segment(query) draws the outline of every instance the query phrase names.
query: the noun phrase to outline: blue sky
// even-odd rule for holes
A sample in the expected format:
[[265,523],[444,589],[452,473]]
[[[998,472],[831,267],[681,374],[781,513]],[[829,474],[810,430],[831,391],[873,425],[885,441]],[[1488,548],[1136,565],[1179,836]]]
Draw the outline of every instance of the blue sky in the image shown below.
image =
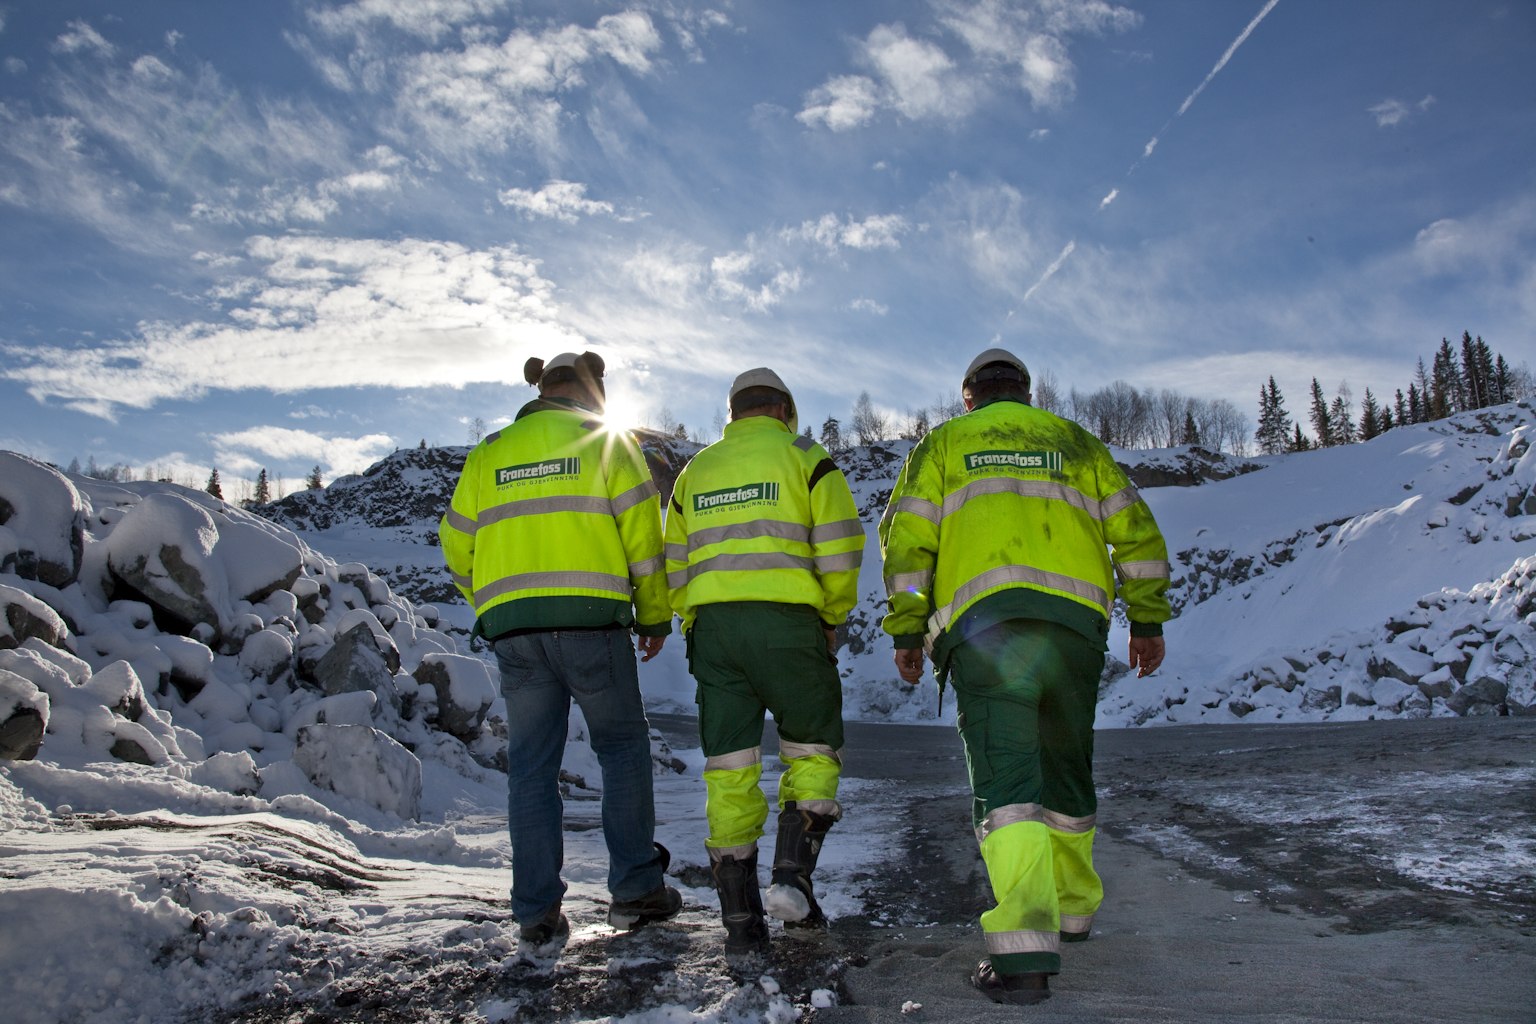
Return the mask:
[[214,464],[228,480],[265,468],[292,486],[317,463],[328,480],[401,446],[466,443],[472,421],[505,422],[530,395],[520,376],[525,358],[590,347],[606,356],[614,408],[638,422],[670,416],[710,435],[735,372],[766,363],[794,388],[805,423],[847,415],[861,390],[894,416],[949,396],[974,352],[1004,344],[1065,388],[1093,389],[1117,381],[1231,401],[1252,418],[1260,385],[1273,373],[1296,412],[1310,379],[1388,395],[1441,340],[1471,329],[1517,366],[1536,353],[1536,5],[1524,0],[1160,0],[938,0],[835,4],[442,0],[234,3],[0,2],[0,446],[63,464],[78,456],[202,480]]

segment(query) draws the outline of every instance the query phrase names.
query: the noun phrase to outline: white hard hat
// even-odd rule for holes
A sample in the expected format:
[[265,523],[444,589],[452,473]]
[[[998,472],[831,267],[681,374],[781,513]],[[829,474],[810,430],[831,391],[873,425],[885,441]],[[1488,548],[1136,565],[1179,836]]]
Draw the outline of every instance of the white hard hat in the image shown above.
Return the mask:
[[525,379],[529,384],[540,387],[561,381],[582,379],[599,386],[605,370],[605,363],[599,355],[590,351],[581,353],[563,352],[546,362],[536,357],[528,359],[525,365]]
[[794,400],[790,391],[776,372],[766,367],[759,367],[741,373],[734,380],[730,388],[728,399],[733,399],[739,393],[749,388],[762,387],[771,388],[783,394],[787,403],[787,420],[790,431],[798,434],[798,419]]
[[963,379],[963,385],[968,386],[980,380],[1021,378],[1026,389],[1030,382],[1030,375],[1023,361],[1003,348],[991,348],[979,354],[969,365]]

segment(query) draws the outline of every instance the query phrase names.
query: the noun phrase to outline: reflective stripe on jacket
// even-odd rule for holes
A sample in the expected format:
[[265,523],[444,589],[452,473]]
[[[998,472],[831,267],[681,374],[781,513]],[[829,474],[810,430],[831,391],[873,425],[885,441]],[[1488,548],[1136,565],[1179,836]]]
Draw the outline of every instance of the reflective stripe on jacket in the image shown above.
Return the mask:
[[792,433],[782,421],[766,416],[753,416],[727,424],[722,439],[699,452],[684,469],[675,486],[666,521],[666,569],[673,607],[689,630],[699,605],[724,602],[761,601],[811,605],[826,626],[840,625],[855,604],[865,536],[847,481],[819,443]]
[[456,586],[477,613],[476,631],[491,637],[516,629],[637,625],[638,632],[662,636],[670,631],[671,613],[666,594],[659,494],[638,445],[627,432],[609,430],[588,410],[566,399],[539,399],[525,406],[511,425],[485,439],[469,453],[449,508],[438,527],[444,555]]
[[1165,595],[1169,579],[1167,551],[1152,514],[1101,441],[1077,424],[1018,401],[993,401],[934,429],[914,448],[903,467],[879,528],[889,609],[882,626],[903,646],[915,646],[921,637],[930,648],[962,613],[986,597],[1014,588],[1091,609],[1107,621],[1116,591],[1116,574],[1134,626],[1160,627],[1171,615]]

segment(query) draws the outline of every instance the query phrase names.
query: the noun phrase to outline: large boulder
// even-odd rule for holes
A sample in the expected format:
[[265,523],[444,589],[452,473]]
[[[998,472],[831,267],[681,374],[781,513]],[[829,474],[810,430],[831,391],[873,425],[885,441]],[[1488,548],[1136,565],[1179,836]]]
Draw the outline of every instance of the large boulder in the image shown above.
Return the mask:
[[222,563],[213,556],[220,534],[209,511],[179,494],[162,492],[150,495],[130,508],[106,539],[108,566],[114,577],[143,597],[155,609],[172,617],[176,631],[185,635],[193,626],[205,622],[222,634],[232,618],[228,583]]
[[313,670],[314,683],[327,695],[366,690],[388,693],[394,679],[389,660],[368,623],[360,622],[336,637],[335,645],[319,659]]
[[444,731],[468,743],[479,736],[486,714],[496,697],[497,689],[491,677],[489,667],[480,659],[458,655],[434,653],[424,656],[413,676],[420,685],[432,687],[436,694],[438,726]]
[[207,623],[218,637],[236,641],[251,630],[235,614],[234,605],[242,600],[255,604],[295,584],[303,569],[303,547],[291,533],[207,496],[189,493],[155,492],[129,507],[106,539],[108,563],[112,576],[172,621],[165,624],[185,636],[199,623]]
[[0,760],[29,760],[35,757],[42,745],[48,720],[49,702],[47,695],[29,680],[8,670],[0,669]]
[[314,785],[363,802],[404,819],[417,819],[420,814],[421,788],[421,763],[409,750],[385,733],[364,725],[314,724],[298,729],[293,761]]
[[0,451],[0,525],[10,532],[8,552],[0,552],[0,570],[62,588],[77,578],[83,549],[86,504],[73,484],[54,468],[13,452]]
[[0,650],[18,648],[30,638],[35,638],[50,646],[57,647],[62,645],[68,633],[66,625],[58,613],[38,598],[17,588],[0,584]]

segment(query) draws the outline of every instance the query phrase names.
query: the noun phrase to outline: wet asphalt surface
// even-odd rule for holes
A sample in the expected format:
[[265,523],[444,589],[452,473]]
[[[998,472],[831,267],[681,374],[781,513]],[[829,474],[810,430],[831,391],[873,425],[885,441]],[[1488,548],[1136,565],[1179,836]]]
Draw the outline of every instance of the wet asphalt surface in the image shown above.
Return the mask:
[[[221,1024],[645,1020],[682,1006],[710,1019],[837,1024],[917,1024],[924,1021],[1214,1022],[1407,1024],[1428,1021],[1536,1023],[1536,719],[1481,718],[1302,725],[1204,726],[1101,731],[1096,736],[1100,826],[1095,858],[1108,892],[1089,942],[1066,947],[1050,1001],[1028,1008],[994,1006],[968,987],[966,975],[983,951],[976,917],[991,905],[986,876],[970,829],[968,788],[960,740],[952,727],[849,724],[845,757],[849,816],[828,841],[866,844],[868,865],[839,880],[866,908],[811,941],[789,939],[777,931],[768,957],[727,960],[713,910],[689,905],[677,921],[621,936],[598,928],[551,960],[505,965],[437,959],[405,948],[328,988],[324,998],[271,1001],[213,1017]],[[652,724],[677,747],[696,746],[695,722],[683,716],[651,715]],[[709,885],[702,867],[674,865],[677,881],[695,888]],[[504,907],[487,907],[481,919],[514,927]],[[852,817],[893,823],[878,831],[858,831]],[[402,970],[414,979],[408,987],[388,984]],[[775,747],[771,727],[764,743],[766,761]]]

